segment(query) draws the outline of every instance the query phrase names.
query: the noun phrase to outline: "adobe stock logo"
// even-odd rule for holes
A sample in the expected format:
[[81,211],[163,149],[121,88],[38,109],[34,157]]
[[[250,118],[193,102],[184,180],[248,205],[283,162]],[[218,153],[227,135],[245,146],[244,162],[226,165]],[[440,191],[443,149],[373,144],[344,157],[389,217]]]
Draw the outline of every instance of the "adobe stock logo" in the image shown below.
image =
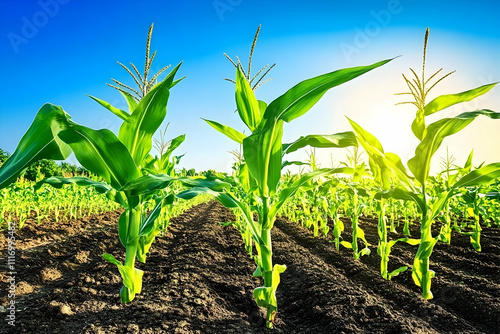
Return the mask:
[[68,4],[70,0],[41,0],[37,3],[41,10],[36,11],[30,18],[23,16],[21,19],[22,25],[19,33],[10,32],[6,35],[15,53],[19,53],[19,46],[22,44],[27,44],[31,40],[36,37],[40,29],[47,25],[52,17],[53,18],[59,13],[60,5]]
[[243,0],[213,0],[212,4],[215,10],[218,15],[221,22],[224,21],[224,16],[226,12],[232,12],[235,8],[241,4]]

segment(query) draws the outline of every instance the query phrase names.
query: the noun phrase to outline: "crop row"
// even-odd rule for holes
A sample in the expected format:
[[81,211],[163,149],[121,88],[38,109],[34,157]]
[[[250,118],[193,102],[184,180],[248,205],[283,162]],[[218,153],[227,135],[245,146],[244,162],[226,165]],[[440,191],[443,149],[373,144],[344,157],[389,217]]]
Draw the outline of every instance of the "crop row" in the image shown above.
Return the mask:
[[[102,254],[106,260],[117,266],[123,280],[120,296],[122,302],[130,302],[141,292],[143,271],[135,267],[135,260],[145,263],[150,248],[156,237],[165,227],[162,217],[169,216],[179,199],[192,199],[202,194],[209,194],[237,213],[237,225],[256,264],[253,276],[262,278],[263,285],[254,289],[253,295],[257,304],[267,310],[266,326],[272,329],[278,306],[276,292],[286,265],[273,263],[272,230],[278,214],[294,215],[305,224],[310,224],[328,234],[328,226],[322,223],[321,215],[326,214],[335,221],[333,234],[336,245],[352,249],[355,258],[370,254],[370,249],[358,222],[360,216],[368,206],[379,218],[377,251],[381,258],[381,274],[388,279],[408,269],[404,267],[388,272],[390,250],[398,241],[418,246],[412,268],[412,277],[426,299],[432,298],[431,281],[435,274],[430,267],[430,257],[437,242],[450,242],[452,228],[470,234],[473,247],[480,251],[481,216],[491,223],[484,211],[498,212],[498,205],[485,206],[484,197],[496,201],[499,197],[497,180],[500,176],[500,162],[473,168],[471,155],[463,167],[448,168],[440,179],[430,177],[432,157],[445,138],[459,132],[479,116],[499,120],[500,114],[485,108],[442,119],[427,125],[426,118],[456,104],[472,100],[490,91],[496,82],[459,93],[439,96],[427,103],[429,91],[452,73],[441,75],[440,70],[427,77],[425,70],[425,57],[429,31],[425,35],[422,73],[419,77],[412,68],[410,80],[404,76],[409,91],[402,94],[411,98],[416,110],[411,130],[419,142],[415,150],[415,156],[405,165],[396,154],[384,151],[382,144],[359,124],[349,118],[353,131],[325,135],[313,134],[301,137],[291,143],[282,143],[284,125],[304,115],[331,89],[390,63],[392,58],[369,65],[337,70],[300,82],[269,104],[256,98],[255,93],[260,80],[254,81],[264,69],[252,77],[251,62],[246,70],[238,59],[236,64],[235,95],[237,113],[248,130],[249,135],[215,121],[205,120],[214,129],[230,138],[242,147],[242,156],[232,177],[176,176],[175,167],[181,158],[171,154],[184,140],[184,134],[158,146],[160,155],[152,156],[153,137],[166,116],[166,107],[171,90],[184,78],[174,79],[181,65],[177,65],[160,83],[155,82],[165,67],[148,79],[155,52],[150,56],[151,27],[148,36],[145,66],[142,75],[132,63],[132,70],[120,64],[134,79],[137,89],[117,81],[112,86],[120,91],[127,103],[129,110],[122,110],[96,97],[91,98],[123,120],[118,135],[106,129],[94,130],[74,122],[61,107],[50,104],[42,106],[14,153],[0,168],[0,188],[8,187],[31,162],[41,159],[64,160],[73,152],[82,166],[99,177],[51,177],[36,183],[36,190],[46,184],[58,188],[68,185],[91,187],[125,209],[118,222],[119,239],[125,248],[125,262],[120,262],[111,254]],[[319,148],[363,147],[369,159],[368,165],[353,158],[352,164],[333,168],[314,168],[309,172],[293,176],[282,174],[288,165],[305,163],[286,160],[286,155],[308,146]],[[396,217],[396,205],[405,217],[418,218],[421,234],[391,240],[388,231],[395,228],[388,216]],[[341,209],[352,220],[352,241],[341,240],[342,226],[337,216]],[[453,222],[455,210],[462,210],[472,217],[472,227]],[[438,219],[443,221],[440,233],[434,236],[432,227]]]

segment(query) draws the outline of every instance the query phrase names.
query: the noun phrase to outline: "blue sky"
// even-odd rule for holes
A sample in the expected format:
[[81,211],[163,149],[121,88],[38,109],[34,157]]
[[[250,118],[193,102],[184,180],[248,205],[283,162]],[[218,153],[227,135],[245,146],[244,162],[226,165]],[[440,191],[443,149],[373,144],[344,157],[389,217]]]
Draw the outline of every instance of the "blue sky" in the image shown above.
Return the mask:
[[[143,66],[145,42],[149,25],[155,23],[151,50],[158,50],[152,70],[184,61],[178,74],[187,78],[172,90],[165,124],[169,121],[168,138],[184,133],[188,137],[177,153],[187,153],[181,162],[183,167],[229,171],[233,159],[228,152],[238,146],[205,124],[200,118],[212,119],[243,130],[243,125],[235,113],[234,86],[222,78],[234,76],[234,68],[222,54],[237,55],[246,63],[253,35],[260,23],[262,27],[254,58],[254,69],[277,62],[269,77],[275,79],[257,90],[257,98],[270,102],[299,81],[340,68],[370,64],[380,60],[403,55],[387,65],[329,92],[308,114],[285,126],[285,142],[310,133],[333,133],[350,130],[345,114],[379,137],[386,150],[399,154],[405,161],[412,157],[416,143],[409,128],[415,111],[409,106],[393,106],[402,99],[392,94],[406,90],[400,73],[409,73],[408,67],[420,69],[423,38],[427,26],[431,31],[428,52],[428,71],[444,67],[444,71],[458,70],[451,78],[435,90],[435,94],[455,93],[500,80],[500,22],[497,17],[500,10],[499,1],[418,1],[414,0],[354,1],[252,1],[248,0],[166,1],[155,0],[89,1],[68,0],[14,1],[0,0],[0,98],[0,148],[12,152],[32,121],[38,109],[46,102],[61,105],[77,122],[93,128],[108,128],[116,132],[121,124],[120,119],[95,103],[84,94],[96,96],[122,108],[126,108],[119,93],[105,85],[112,77],[132,85],[132,80],[115,61]],[[475,163],[499,161],[500,123],[479,118],[468,129],[445,142],[460,163],[471,149],[475,149]],[[500,88],[496,87],[477,103],[457,107],[438,116],[446,116],[482,107],[500,111]],[[324,166],[329,164],[330,150],[317,151]],[[345,151],[332,151],[335,162],[345,160]],[[300,151],[290,158],[302,159],[308,155]],[[436,159],[445,151],[439,150]]]

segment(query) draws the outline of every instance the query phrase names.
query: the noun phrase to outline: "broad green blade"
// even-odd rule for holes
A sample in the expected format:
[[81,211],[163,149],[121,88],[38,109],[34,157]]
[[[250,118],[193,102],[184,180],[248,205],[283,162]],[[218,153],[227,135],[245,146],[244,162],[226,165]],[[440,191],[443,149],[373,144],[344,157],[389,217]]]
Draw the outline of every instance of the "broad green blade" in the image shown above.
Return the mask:
[[31,164],[41,159],[64,160],[71,154],[71,148],[57,137],[58,133],[67,128],[70,117],[61,107],[50,104],[45,104],[39,110],[32,124],[22,138],[13,154],[4,163],[0,168],[0,189],[4,188],[14,181],[22,172],[26,168]]
[[370,165],[375,175],[383,189],[388,190],[391,186],[390,178],[391,174],[396,176],[404,185],[411,189],[413,188],[412,183],[406,169],[402,163],[400,158],[396,154],[388,152],[384,152],[382,145],[377,138],[350,119],[348,119],[355,132],[359,142],[363,147],[367,153],[370,159]]
[[165,153],[162,156],[160,160],[161,164],[161,169],[166,168],[164,167],[168,164],[170,157],[170,156],[174,150],[180,146],[185,140],[185,134],[183,134],[171,140],[170,144],[167,149]]
[[204,119],[203,120],[205,121],[211,126],[215,129],[221,133],[225,134],[226,136],[240,144],[242,144],[244,139],[246,138],[246,135],[228,126],[221,124],[217,122]]
[[389,198],[398,199],[406,201],[408,200],[412,200],[416,203],[422,213],[426,208],[426,203],[422,199],[419,194],[408,190],[401,187],[397,187],[389,190],[378,192],[375,196],[376,199],[385,198]]
[[275,123],[256,132],[243,140],[243,154],[251,175],[256,179],[259,188],[261,196],[268,196],[275,193],[281,176],[282,158],[282,147],[283,125],[282,120]]
[[150,234],[154,229],[156,220],[159,216],[161,212],[162,206],[165,204],[172,204],[176,197],[172,194],[169,195],[164,197],[158,201],[152,211],[148,215],[146,219],[142,222],[139,231],[139,236],[146,236]]
[[498,82],[497,83],[487,84],[471,90],[466,91],[456,94],[443,95],[438,97],[434,99],[430,102],[424,107],[424,112],[425,116],[428,116],[442,110],[459,103],[470,101],[486,93],[492,89]]
[[280,119],[286,122],[289,122],[301,116],[311,109],[328,90],[334,87],[349,81],[391,61],[393,59],[389,59],[367,66],[363,66],[343,69],[328,73],[303,81],[293,87],[284,94],[269,104],[264,115],[265,120],[274,119]]
[[416,116],[416,117],[412,123],[411,127],[412,131],[417,138],[421,141],[422,141],[425,135],[426,131],[425,118],[423,110],[418,110]]
[[494,163],[487,165],[480,168],[472,171],[463,177],[457,182],[452,187],[456,189],[464,187],[474,187],[482,185],[485,185],[498,178],[500,178],[500,163]]
[[253,132],[259,124],[262,118],[260,110],[259,102],[257,100],[253,91],[244,75],[241,72],[240,68],[237,66],[236,75],[236,85],[235,96],[237,108],[239,114],[241,119],[249,128]]
[[496,191],[491,191],[485,194],[485,198],[492,200],[500,200],[500,192]]
[[121,109],[115,107],[109,103],[103,100],[93,96],[89,95],[86,96],[88,96],[113,113],[125,121],[127,121],[127,120],[130,115],[129,113]]
[[169,90],[174,76],[179,67],[179,64],[162,82],[157,85],[143,97],[127,121],[122,124],[119,131],[119,139],[128,149],[134,160],[136,165],[140,166],[144,158],[150,151],[152,147],[152,137],[163,121],[166,115],[167,109],[167,104],[169,97]]
[[247,194],[249,194],[252,190],[257,188],[257,185],[255,180],[251,175],[246,164],[242,164],[240,167],[239,174],[239,180],[240,184]]
[[138,177],[140,174],[128,150],[118,139],[112,131],[106,129],[94,130],[72,122],[70,127],[59,133],[59,137],[65,142],[71,146],[80,164],[90,171],[100,176],[115,189],[121,188],[129,181]]
[[132,95],[124,91],[121,90],[119,91],[125,99],[127,103],[129,109],[129,113],[133,113],[133,112],[137,106],[137,102],[133,97]]
[[500,113],[495,112],[487,109],[483,109],[470,112],[465,112],[453,118],[445,118],[430,124],[427,128],[425,137],[417,147],[415,151],[415,155],[408,163],[408,167],[416,178],[421,184],[425,184],[430,171],[431,159],[433,155],[440,146],[445,137],[455,134],[464,128],[474,120],[478,115],[483,115],[493,119],[500,119]]
[[309,146],[319,148],[342,148],[352,146],[357,146],[357,142],[356,137],[353,132],[349,131],[330,135],[311,135],[303,136],[298,139],[290,144],[284,144],[283,147],[284,154],[288,154],[306,146]]
[[239,144],[243,144],[243,139],[247,138],[244,134],[236,130],[229,126],[225,125],[206,119],[202,118],[205,122],[206,122],[213,128],[223,134],[224,134]]
[[101,193],[105,193],[111,189],[108,185],[102,182],[95,181],[89,178],[80,176],[73,177],[67,178],[57,176],[53,176],[42,180],[35,184],[34,189],[35,191],[39,189],[44,184],[48,184],[55,188],[61,189],[65,184],[76,184],[79,186],[90,186],[95,188],[97,192]]
[[167,188],[174,180],[180,182],[186,186],[193,187],[205,187],[216,191],[220,191],[230,186],[230,185],[217,179],[213,180],[208,180],[204,178],[177,177],[172,177],[166,174],[147,174],[132,180],[119,189],[125,192],[130,196],[136,196],[149,194],[158,190]]
[[128,288],[127,293],[120,292],[121,300],[122,302],[126,303],[131,301],[135,298],[135,294],[141,293],[142,288],[142,281],[143,271],[129,266],[125,266],[112,255],[107,253],[103,253],[102,257],[109,262],[116,265],[118,268],[123,280],[124,287]]
[[282,168],[284,168],[291,165],[303,166],[304,165],[308,166],[311,164],[307,162],[297,161],[283,161],[282,164]]

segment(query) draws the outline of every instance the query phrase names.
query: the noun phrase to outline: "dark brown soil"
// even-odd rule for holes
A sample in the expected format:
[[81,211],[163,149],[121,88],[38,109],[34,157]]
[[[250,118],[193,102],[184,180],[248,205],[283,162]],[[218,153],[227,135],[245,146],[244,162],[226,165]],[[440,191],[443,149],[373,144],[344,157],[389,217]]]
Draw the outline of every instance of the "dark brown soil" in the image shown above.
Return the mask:
[[[256,266],[245,251],[239,233],[233,228],[219,225],[234,218],[231,213],[214,201],[190,209],[172,221],[168,234],[155,242],[147,264],[139,264],[145,272],[142,292],[131,304],[121,304],[119,300],[121,281],[117,268],[102,259],[101,254],[107,251],[123,261],[124,250],[118,240],[116,223],[119,211],[69,222],[28,225],[16,232],[16,295],[17,309],[15,327],[8,326],[3,313],[0,325],[0,333],[268,333],[500,333],[500,229],[484,228],[482,236],[483,251],[479,253],[472,248],[467,237],[454,234],[451,245],[438,244],[431,258],[436,277],[433,281],[434,300],[427,301],[420,297],[408,271],[386,282],[379,274],[379,258],[373,245],[371,255],[355,261],[347,249],[336,251],[333,244],[323,238],[314,238],[311,232],[295,224],[279,218],[273,231],[274,262],[287,265],[277,293],[279,306],[276,329],[270,332],[264,328],[263,313],[253,300],[252,290],[260,284],[260,280],[251,276]],[[398,243],[393,250],[391,268],[411,264],[416,247]],[[378,238],[375,221],[367,219],[361,222],[369,241],[375,245]],[[9,300],[6,295],[8,274],[2,269],[0,302],[5,308]],[[3,269],[5,267],[6,233],[0,236]],[[350,236],[346,228],[345,239]]]

